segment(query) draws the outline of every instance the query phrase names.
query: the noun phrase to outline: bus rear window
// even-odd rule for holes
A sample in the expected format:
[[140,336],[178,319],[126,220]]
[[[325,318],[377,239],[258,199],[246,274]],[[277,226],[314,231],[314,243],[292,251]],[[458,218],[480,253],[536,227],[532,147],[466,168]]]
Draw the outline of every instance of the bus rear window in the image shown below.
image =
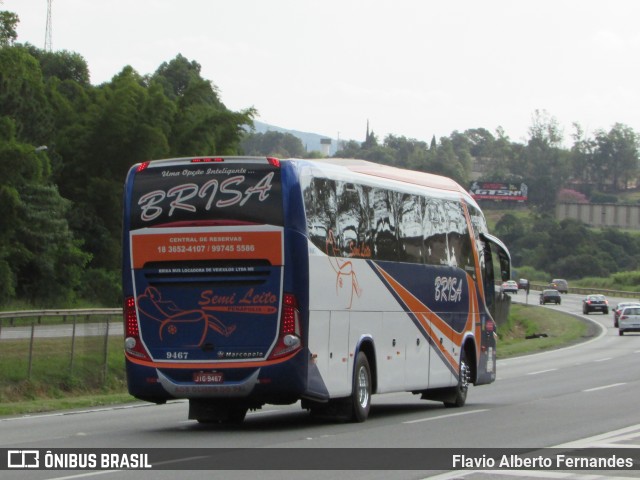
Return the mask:
[[150,227],[178,222],[217,221],[244,222],[282,226],[283,222],[282,192],[280,170],[267,163],[262,164],[252,163],[246,165],[237,163],[224,165],[183,163],[167,165],[161,163],[154,165],[152,161],[149,167],[136,173],[134,181],[131,208],[131,229]]

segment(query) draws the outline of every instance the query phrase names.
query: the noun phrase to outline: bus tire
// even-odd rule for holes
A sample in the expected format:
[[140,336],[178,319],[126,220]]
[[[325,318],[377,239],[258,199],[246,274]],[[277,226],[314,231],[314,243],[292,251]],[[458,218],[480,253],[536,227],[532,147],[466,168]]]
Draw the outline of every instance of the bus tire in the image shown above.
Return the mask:
[[465,405],[467,396],[469,383],[470,383],[471,369],[467,362],[465,352],[463,349],[460,356],[459,371],[459,377],[457,386],[454,389],[454,395],[452,400],[444,401],[444,406],[448,408],[459,408]]
[[371,402],[372,383],[370,366],[365,352],[359,352],[356,358],[353,379],[351,402],[352,409],[351,420],[354,422],[364,422],[367,418],[370,410]]

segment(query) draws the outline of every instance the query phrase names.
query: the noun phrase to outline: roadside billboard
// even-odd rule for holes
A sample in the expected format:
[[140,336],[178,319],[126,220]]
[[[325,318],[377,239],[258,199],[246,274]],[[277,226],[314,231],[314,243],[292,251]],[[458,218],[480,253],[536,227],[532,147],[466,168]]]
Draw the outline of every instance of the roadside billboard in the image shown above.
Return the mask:
[[523,202],[527,201],[528,197],[528,190],[527,185],[523,183],[517,184],[513,183],[493,182],[481,182],[475,181],[471,186],[469,191],[475,200],[489,200],[500,201]]

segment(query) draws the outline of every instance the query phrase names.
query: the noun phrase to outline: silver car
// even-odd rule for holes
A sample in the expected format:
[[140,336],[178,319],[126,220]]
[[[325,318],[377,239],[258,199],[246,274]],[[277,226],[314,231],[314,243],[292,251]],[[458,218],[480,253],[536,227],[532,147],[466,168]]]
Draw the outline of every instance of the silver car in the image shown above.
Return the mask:
[[618,319],[623,308],[630,306],[636,306],[640,307],[640,303],[638,302],[621,302],[616,305],[613,309],[613,321],[614,325],[613,326],[617,328],[618,326]]
[[629,306],[624,308],[623,308],[619,315],[618,322],[619,335],[622,336],[626,332],[640,332],[640,306]]

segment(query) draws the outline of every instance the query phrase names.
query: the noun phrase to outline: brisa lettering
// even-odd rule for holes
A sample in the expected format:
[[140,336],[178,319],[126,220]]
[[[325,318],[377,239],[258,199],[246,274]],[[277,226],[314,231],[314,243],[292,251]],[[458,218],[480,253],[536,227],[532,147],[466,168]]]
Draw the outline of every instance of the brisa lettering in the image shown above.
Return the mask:
[[441,302],[460,302],[462,298],[462,282],[459,282],[459,279],[455,277],[450,277],[438,276],[435,280],[435,300]]
[[[224,208],[236,205],[243,206],[250,200],[252,196],[257,195],[258,202],[263,202],[268,198],[274,173],[270,172],[255,185],[242,190],[241,186],[247,178],[243,175],[237,175],[221,181],[214,178],[199,186],[193,182],[174,186],[165,191],[160,189],[152,191],[140,197],[138,204],[142,208],[141,219],[146,222],[156,219],[168,208],[168,217],[172,216],[176,210],[191,212],[196,212],[195,199],[207,199],[204,210],[209,211],[214,205],[218,208]],[[168,206],[165,201],[169,201]]]

